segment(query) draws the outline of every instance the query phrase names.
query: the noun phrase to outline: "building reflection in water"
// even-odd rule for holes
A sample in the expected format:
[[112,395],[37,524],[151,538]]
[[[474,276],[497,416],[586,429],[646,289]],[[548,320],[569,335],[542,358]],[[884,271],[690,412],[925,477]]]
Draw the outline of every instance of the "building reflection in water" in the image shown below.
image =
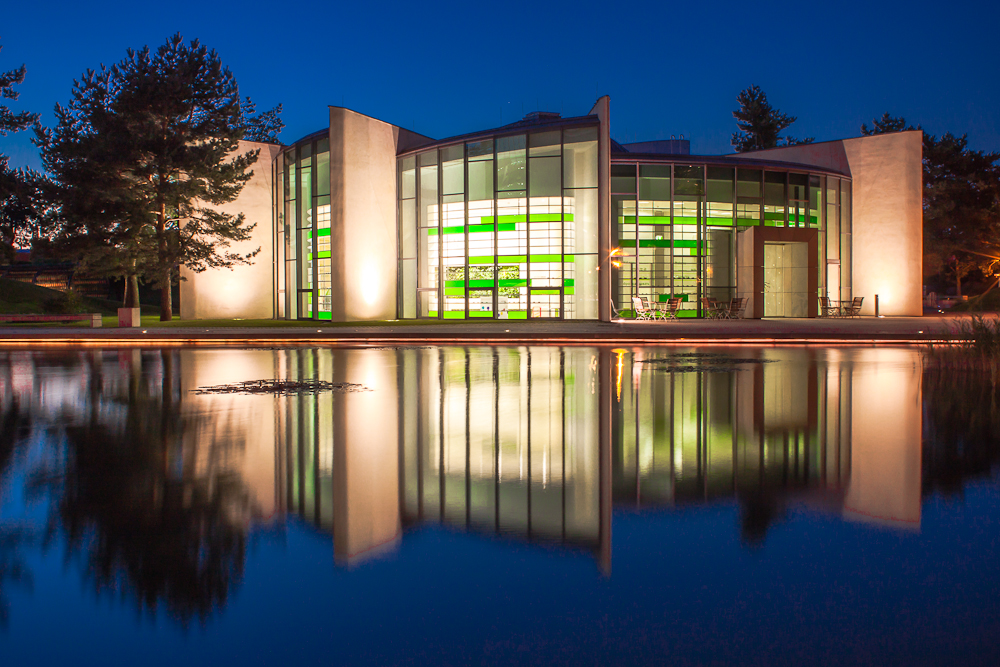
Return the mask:
[[[336,563],[349,565],[394,547],[406,532],[427,524],[589,551],[604,571],[611,570],[613,505],[621,511],[666,511],[686,505],[739,502],[744,541],[759,545],[772,524],[793,507],[911,530],[920,528],[921,479],[930,488],[988,470],[1000,451],[993,440],[979,448],[962,445],[961,422],[979,421],[978,434],[995,433],[999,417],[986,386],[972,408],[946,374],[931,375],[933,394],[924,401],[920,350],[884,348],[609,348],[540,346],[362,349],[57,351],[0,353],[0,486],[11,479],[4,469],[27,465],[30,492],[48,498],[48,532],[61,531],[69,558],[78,558],[96,590],[130,591],[140,609],[165,608],[184,623],[222,607],[242,575],[249,526],[275,524],[291,513],[331,536]],[[286,395],[196,394],[199,387],[270,378],[360,383],[367,391]],[[0,533],[0,618],[5,584],[16,583],[30,533]],[[931,432],[928,456],[921,453],[922,424]]]
[[736,500],[742,505],[742,536],[750,544],[762,542],[769,526],[792,505],[904,528],[920,527],[920,352],[902,349],[745,348],[705,352],[657,349],[447,347],[356,350],[287,350],[275,352],[278,376],[361,383],[372,391],[284,397],[277,411],[279,497],[287,509],[333,535],[335,558],[345,565],[392,547],[407,529],[428,523],[592,550],[603,568],[611,567],[611,506],[644,508]]

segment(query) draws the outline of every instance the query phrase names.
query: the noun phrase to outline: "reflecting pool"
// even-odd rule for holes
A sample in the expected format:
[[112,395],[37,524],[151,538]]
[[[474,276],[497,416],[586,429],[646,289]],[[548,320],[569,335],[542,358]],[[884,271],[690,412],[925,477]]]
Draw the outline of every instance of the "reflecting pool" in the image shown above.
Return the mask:
[[935,368],[921,348],[907,347],[453,347],[239,349],[94,349],[0,351],[0,651],[4,664],[285,664],[300,658],[346,664],[802,664],[900,664],[985,663],[1000,650],[1000,486],[1000,392],[986,375]]

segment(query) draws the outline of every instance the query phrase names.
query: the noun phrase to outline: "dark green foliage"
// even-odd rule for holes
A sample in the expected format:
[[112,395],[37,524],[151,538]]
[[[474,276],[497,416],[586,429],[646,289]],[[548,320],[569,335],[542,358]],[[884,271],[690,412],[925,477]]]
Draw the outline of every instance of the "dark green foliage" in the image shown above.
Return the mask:
[[733,133],[731,142],[737,153],[778,147],[812,143],[813,138],[799,139],[780,136],[781,132],[795,122],[798,118],[783,113],[771,106],[767,100],[766,95],[759,86],[753,85],[738,93],[737,100],[741,107],[732,113],[740,130]]
[[232,242],[248,240],[255,225],[239,214],[222,214],[215,207],[235,200],[252,173],[249,169],[260,151],[237,152],[243,136],[274,138],[281,126],[278,107],[253,118],[253,103],[241,100],[234,76],[223,66],[218,54],[194,40],[186,44],[177,34],[156,50],[128,51],[126,59],[111,67],[88,71],[75,84],[69,105],[56,107],[56,128],[37,132],[45,166],[57,182],[62,220],[53,246],[64,252],[73,252],[88,270],[105,275],[141,276],[161,290],[161,319],[171,319],[170,285],[178,279],[177,268],[180,264],[194,271],[251,263],[257,252],[239,253],[228,250]]
[[1000,168],[997,164],[1000,154],[970,150],[965,134],[959,138],[948,132],[939,138],[924,132],[923,152],[924,172],[924,236],[925,256],[930,256],[930,263],[938,265],[954,278],[959,296],[963,277],[977,269],[991,277],[1000,258]]
[[44,312],[55,314],[75,314],[85,312],[84,303],[82,297],[76,292],[72,290],[60,293],[58,297],[46,302],[43,306]]
[[[57,314],[82,312],[99,313],[106,315],[115,315],[117,304],[100,299],[82,297],[75,293],[69,298],[66,293],[32,284],[0,278],[0,313],[10,314],[51,313]],[[70,306],[75,310],[64,310]]]
[[887,112],[880,118],[873,119],[871,129],[864,122],[861,126],[861,135],[867,136],[918,129],[906,124],[904,117],[894,117]]
[[[0,264],[12,261],[15,247],[27,247],[36,217],[38,174],[26,169],[10,169],[7,155],[0,154]],[[0,137],[23,130],[38,121],[39,114],[24,111],[16,114],[5,105],[0,105]],[[26,66],[0,73],[0,97],[17,101],[19,94],[13,87],[22,83],[26,73]]]
[[279,144],[278,136],[284,125],[280,118],[282,108],[281,104],[269,110],[253,115],[257,106],[247,96],[241,104],[241,112],[243,116],[242,123],[244,127],[243,140],[264,143]]

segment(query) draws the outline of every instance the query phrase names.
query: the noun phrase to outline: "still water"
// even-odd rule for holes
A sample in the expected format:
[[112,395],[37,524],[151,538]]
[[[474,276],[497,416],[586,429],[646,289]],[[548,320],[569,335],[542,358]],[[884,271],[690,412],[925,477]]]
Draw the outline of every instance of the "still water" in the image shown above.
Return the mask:
[[[1000,485],[1000,410],[994,385],[972,373],[933,371],[919,348],[774,348],[404,347],[400,348],[58,350],[0,352],[0,655],[2,664],[288,664],[298,660],[330,664],[944,664],[993,664],[1000,648]],[[285,380],[284,393],[234,393],[232,382]]]

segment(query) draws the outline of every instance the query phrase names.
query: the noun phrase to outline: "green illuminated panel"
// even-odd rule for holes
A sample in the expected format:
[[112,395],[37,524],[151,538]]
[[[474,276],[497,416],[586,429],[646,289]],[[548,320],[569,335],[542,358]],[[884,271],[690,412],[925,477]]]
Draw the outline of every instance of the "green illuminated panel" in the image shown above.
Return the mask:
[[508,319],[527,319],[527,311],[521,310],[515,310],[513,311],[508,311]]
[[558,254],[533,254],[530,258],[530,262],[536,262],[557,263],[563,261],[562,255]]
[[522,264],[527,263],[527,257],[522,255],[517,256],[498,256],[498,264]]
[[330,236],[331,232],[330,228],[323,228],[318,230],[317,231],[317,235],[320,236]]
[[527,287],[528,283],[527,279],[502,279],[498,282],[500,287]]
[[465,319],[465,315],[464,311],[444,311],[444,319]]
[[332,313],[326,312],[320,312],[318,315],[318,319],[323,320],[332,320]]
[[557,289],[545,289],[541,290],[537,289],[532,289],[530,294],[537,295],[558,295],[561,291]]
[[[697,249],[699,246],[697,240],[676,240],[672,242],[668,239],[639,239],[639,248],[648,247],[660,247],[667,248],[671,247],[678,248],[686,248]],[[621,247],[633,248],[637,246],[635,239],[623,239],[619,241]]]

